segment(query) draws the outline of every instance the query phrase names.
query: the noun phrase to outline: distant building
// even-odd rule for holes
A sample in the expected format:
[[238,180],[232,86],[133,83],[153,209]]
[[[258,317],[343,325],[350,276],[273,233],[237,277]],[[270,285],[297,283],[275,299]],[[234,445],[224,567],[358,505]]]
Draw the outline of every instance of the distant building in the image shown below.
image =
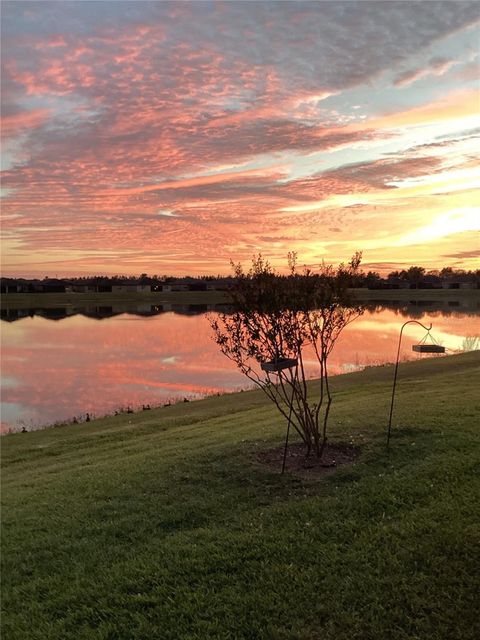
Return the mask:
[[170,279],[163,283],[162,287],[162,291],[167,292],[171,292],[206,291],[206,285],[204,281],[198,279],[186,277],[184,278],[174,279]]
[[22,291],[22,288],[19,282],[13,279],[7,278],[0,278],[0,291],[2,294],[11,293],[18,293]]
[[408,282],[401,278],[394,277],[379,281],[367,287],[371,290],[387,290],[391,289],[395,290],[404,289],[408,289],[410,286]]
[[220,278],[212,280],[206,280],[206,291],[227,291],[231,289],[234,283],[234,279],[230,277]]
[[123,280],[102,278],[104,279],[91,279],[80,282],[75,281],[68,284],[68,289],[71,291],[77,293],[109,293],[132,292],[150,292],[152,288],[150,283],[141,283],[140,281],[132,280]]
[[40,281],[33,281],[32,287],[34,292],[43,293],[66,293],[66,286],[65,281],[57,279],[45,279]]
[[428,274],[423,276],[422,280],[418,284],[418,288],[423,289],[442,289],[442,279],[436,275]]
[[465,277],[461,276],[454,277],[447,280],[442,283],[442,289],[462,289],[460,290],[479,289],[479,283],[471,280],[466,276]]
[[91,282],[83,282],[79,283],[75,282],[70,285],[72,292],[79,293],[92,293],[97,292],[97,285]]
[[112,284],[111,289],[111,293],[128,292],[151,292],[151,285],[135,283],[136,282],[124,282],[122,283]]

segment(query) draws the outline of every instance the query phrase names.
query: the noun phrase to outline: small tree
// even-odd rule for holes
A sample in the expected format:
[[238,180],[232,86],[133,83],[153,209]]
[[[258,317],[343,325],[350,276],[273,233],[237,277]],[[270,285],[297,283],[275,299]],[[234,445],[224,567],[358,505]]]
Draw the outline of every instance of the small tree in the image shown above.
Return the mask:
[[[281,276],[260,256],[253,259],[251,269],[245,274],[241,265],[232,263],[236,284],[231,292],[233,303],[233,314],[224,313],[211,320],[215,340],[224,354],[233,361],[246,377],[260,387],[284,417],[289,420],[305,444],[307,457],[312,451],[320,458],[327,442],[328,420],[332,401],[327,364],[330,355],[343,329],[363,312],[363,306],[353,302],[348,289],[357,280],[361,254],[357,252],[348,265],[341,264],[337,269],[330,265],[322,265],[316,274],[309,269],[297,270],[295,254],[288,254],[289,276]],[[318,366],[319,387],[308,384],[305,359],[307,348],[311,348]],[[288,359],[296,361],[296,366],[273,373],[262,371],[260,365],[267,363],[281,363]]]

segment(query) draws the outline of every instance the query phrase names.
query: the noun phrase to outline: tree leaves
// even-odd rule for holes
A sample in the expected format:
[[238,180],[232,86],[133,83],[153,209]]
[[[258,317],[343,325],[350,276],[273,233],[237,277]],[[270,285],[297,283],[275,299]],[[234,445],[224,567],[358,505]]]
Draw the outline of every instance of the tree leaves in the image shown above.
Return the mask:
[[[308,454],[313,447],[320,456],[326,443],[328,416],[332,399],[329,391],[327,361],[339,336],[345,327],[363,312],[363,306],[353,301],[349,290],[358,276],[361,254],[357,252],[347,265],[342,264],[335,268],[331,265],[322,264],[316,273],[305,267],[300,272],[297,267],[297,254],[291,251],[288,255],[289,274],[285,276],[277,273],[261,255],[254,257],[249,271],[245,273],[240,263],[231,265],[237,282],[232,291],[233,313],[224,313],[211,320],[215,340],[221,350],[246,376],[263,390],[285,417],[292,416],[292,423],[306,444]],[[304,352],[307,346],[312,346],[318,363],[318,376],[320,380],[320,396],[312,404],[305,375]],[[262,375],[254,365],[286,358],[298,359],[298,366],[294,372],[288,369],[278,372],[276,380],[272,380],[269,373]]]

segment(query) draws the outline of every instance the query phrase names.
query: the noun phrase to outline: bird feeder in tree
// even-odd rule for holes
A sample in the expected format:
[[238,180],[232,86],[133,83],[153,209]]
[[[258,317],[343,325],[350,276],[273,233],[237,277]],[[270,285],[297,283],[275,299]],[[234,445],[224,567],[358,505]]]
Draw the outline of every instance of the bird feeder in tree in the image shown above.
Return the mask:
[[289,369],[298,366],[298,359],[294,358],[279,358],[272,361],[265,362],[261,363],[261,369],[268,373],[277,373],[285,369]]

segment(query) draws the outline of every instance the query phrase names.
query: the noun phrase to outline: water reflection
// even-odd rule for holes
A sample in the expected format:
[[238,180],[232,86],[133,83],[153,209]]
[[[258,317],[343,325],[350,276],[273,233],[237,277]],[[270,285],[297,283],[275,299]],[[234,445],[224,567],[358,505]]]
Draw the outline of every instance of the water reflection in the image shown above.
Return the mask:
[[[61,320],[78,315],[99,320],[110,318],[127,313],[134,316],[147,317],[169,312],[181,315],[198,315],[213,311],[226,312],[230,309],[229,305],[224,303],[208,304],[145,304],[120,303],[113,305],[99,305],[51,307],[28,309],[19,309],[1,308],[0,313],[1,320],[12,322],[23,318],[38,316],[51,320]],[[471,297],[446,300],[431,300],[427,299],[406,301],[402,300],[378,300],[372,299],[364,303],[369,312],[382,312],[386,310],[396,311],[401,317],[418,319],[423,317],[426,312],[440,311],[442,315],[450,315],[460,313],[474,316],[480,313],[480,299]]]
[[480,314],[480,298],[473,298],[461,298],[446,300],[429,300],[429,299],[405,301],[406,300],[370,300],[364,304],[368,310],[373,312],[377,311],[392,310],[397,312],[401,317],[419,319],[432,312],[439,311],[441,315],[448,316],[459,313],[474,316]]
[[12,322],[24,318],[38,316],[52,320],[62,320],[73,316],[80,315],[99,320],[125,314],[147,317],[169,312],[182,315],[199,315],[211,311],[228,311],[229,305],[219,303],[215,304],[139,304],[95,305],[79,306],[51,307],[28,309],[19,309],[1,308],[0,313],[1,320]]
[[[142,305],[134,308],[118,306],[93,306],[80,309],[71,308],[39,309],[24,311],[2,309],[2,357],[2,419],[5,429],[31,428],[73,418],[84,419],[86,414],[101,415],[130,407],[135,409],[237,389],[245,386],[245,379],[219,351],[211,338],[211,331],[205,312],[223,311],[226,305]],[[400,326],[408,317],[433,323],[433,335],[451,352],[464,349],[466,337],[480,334],[480,316],[471,308],[460,308],[438,302],[433,305],[399,305],[388,309],[385,302],[372,301],[366,313],[344,331],[331,358],[331,373],[339,373],[394,360]],[[402,358],[416,358],[410,347],[424,336],[414,324],[405,331]]]

